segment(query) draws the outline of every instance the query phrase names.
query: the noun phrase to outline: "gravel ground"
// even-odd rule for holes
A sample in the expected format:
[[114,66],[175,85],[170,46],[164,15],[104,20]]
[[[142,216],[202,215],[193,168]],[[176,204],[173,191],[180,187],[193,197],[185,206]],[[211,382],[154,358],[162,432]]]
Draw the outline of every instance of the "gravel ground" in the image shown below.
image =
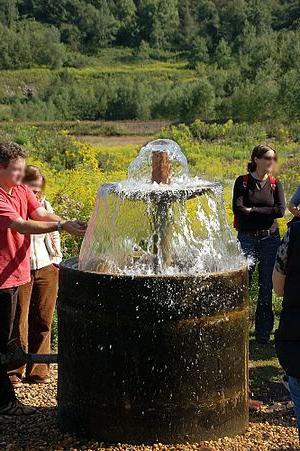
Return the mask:
[[163,450],[188,450],[215,451],[219,450],[242,451],[287,450],[299,450],[297,433],[291,403],[282,395],[282,400],[271,405],[264,405],[260,412],[252,412],[249,430],[245,435],[234,438],[225,438],[216,442],[206,442],[202,444],[189,444],[173,446],[166,446],[159,444],[151,446],[138,446],[118,445],[105,448],[104,444],[93,441],[87,441],[79,440],[73,436],[61,434],[56,425],[56,370],[54,368],[50,386],[40,386],[24,384],[22,388],[17,389],[18,395],[26,404],[38,406],[39,414],[27,418],[11,419],[1,418],[0,423],[0,450],[23,451],[52,450],[50,451],[77,450],[134,450],[138,451]]

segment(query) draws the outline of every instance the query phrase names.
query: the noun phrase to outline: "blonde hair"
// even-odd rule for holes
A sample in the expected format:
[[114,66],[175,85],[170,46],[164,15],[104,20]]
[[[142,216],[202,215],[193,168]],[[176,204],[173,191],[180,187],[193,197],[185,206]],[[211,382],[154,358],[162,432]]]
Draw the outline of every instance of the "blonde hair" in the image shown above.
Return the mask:
[[23,181],[25,184],[28,183],[38,180],[40,178],[42,178],[42,185],[41,194],[37,197],[41,198],[45,195],[44,194],[46,183],[46,179],[44,175],[41,171],[37,166],[29,165],[27,165],[25,171],[25,175]]

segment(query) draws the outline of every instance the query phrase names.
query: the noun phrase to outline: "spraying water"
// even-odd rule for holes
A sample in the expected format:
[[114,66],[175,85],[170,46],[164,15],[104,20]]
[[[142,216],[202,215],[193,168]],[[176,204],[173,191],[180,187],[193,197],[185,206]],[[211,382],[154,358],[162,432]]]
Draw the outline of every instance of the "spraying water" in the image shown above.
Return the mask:
[[92,272],[138,276],[145,275],[192,275],[232,270],[240,268],[244,263],[243,257],[227,223],[224,206],[222,185],[190,176],[187,161],[178,144],[170,140],[156,140],[143,147],[137,157],[128,167],[128,180],[103,185],[99,188],[96,205],[82,246],[79,261],[79,269]]

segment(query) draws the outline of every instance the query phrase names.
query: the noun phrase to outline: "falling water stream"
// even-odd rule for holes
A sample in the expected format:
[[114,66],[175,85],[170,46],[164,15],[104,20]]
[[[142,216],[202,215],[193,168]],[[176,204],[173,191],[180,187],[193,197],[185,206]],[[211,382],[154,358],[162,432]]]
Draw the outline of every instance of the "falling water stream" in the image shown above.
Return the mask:
[[[79,269],[92,272],[134,275],[186,275],[226,271],[241,268],[243,261],[240,251],[227,223],[223,198],[223,188],[219,183],[211,182],[189,175],[188,163],[178,144],[170,140],[156,140],[144,146],[137,157],[128,167],[128,180],[103,185],[99,188],[97,200],[80,253]],[[157,183],[153,178],[153,164],[155,153],[166,153],[168,168],[168,180],[164,183]]]

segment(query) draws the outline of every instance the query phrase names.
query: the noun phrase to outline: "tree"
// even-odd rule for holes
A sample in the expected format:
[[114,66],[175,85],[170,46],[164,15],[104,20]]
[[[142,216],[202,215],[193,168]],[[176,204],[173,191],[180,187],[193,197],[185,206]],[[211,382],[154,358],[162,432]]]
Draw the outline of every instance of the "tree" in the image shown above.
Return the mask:
[[242,86],[238,87],[234,93],[231,100],[232,106],[232,119],[239,121],[262,121],[277,118],[280,111],[279,104],[279,85],[276,78],[263,70],[259,70],[254,81],[255,82],[245,81]]
[[182,99],[181,114],[181,119],[184,121],[193,121],[198,118],[205,120],[212,118],[214,114],[215,100],[215,94],[214,89],[210,82],[207,79],[203,78],[196,83],[190,87],[188,87],[188,91],[184,94],[184,98]]
[[216,5],[213,1],[209,0],[198,0],[196,10],[196,15],[197,21],[199,25],[199,34],[204,37],[209,43],[209,47],[213,48],[217,45],[220,26],[220,22],[219,11]]
[[281,85],[280,94],[281,103],[284,110],[286,116],[293,119],[300,119],[300,92],[299,88],[300,84],[300,72],[299,68],[295,68],[288,71],[283,77]]
[[246,24],[248,23],[247,18],[248,8],[247,4],[245,0],[229,0],[221,7],[219,13],[220,19],[220,23],[219,36],[224,38],[228,43],[229,41],[234,49],[238,37],[242,34]]
[[280,47],[279,56],[279,61],[282,68],[284,72],[288,71],[290,69],[299,67],[300,61],[300,31],[291,31],[287,33],[280,32],[278,37],[279,39],[279,49]]
[[253,25],[254,25],[258,33],[264,33],[272,31],[272,13],[274,4],[273,0],[252,0],[247,4],[249,4],[248,15],[248,21]]
[[97,48],[105,47],[111,44],[114,40],[118,30],[119,24],[112,14],[108,5],[107,0],[102,0],[101,5],[97,8],[90,3],[82,4],[79,15],[78,25],[83,35],[83,42],[89,52],[97,52]]
[[277,42],[276,35],[273,33],[269,33],[257,35],[255,27],[247,23],[242,34],[239,39],[239,58],[243,76],[249,78],[254,79],[259,68],[264,65],[267,60],[272,59],[276,59],[278,55]]
[[[62,0],[58,1],[54,0],[31,0],[30,2],[26,1],[24,6],[27,10],[27,14],[31,15],[42,22],[58,25],[61,23],[65,23],[69,21],[73,14],[73,21],[76,16],[75,15],[78,11],[77,7],[81,4],[79,0]],[[22,11],[22,5],[21,8]]]
[[39,23],[31,21],[24,21],[19,23],[15,30],[2,26],[0,28],[0,69],[16,69],[30,67],[33,65],[45,65],[54,68],[61,67],[65,61],[66,53],[64,45],[60,43],[60,35],[58,30],[52,26],[44,26]]
[[183,0],[179,2],[179,7],[178,11],[179,15],[179,23],[178,40],[180,44],[183,48],[189,48],[191,45],[193,40],[197,37],[198,33],[198,25],[196,22],[196,18],[194,13],[192,9],[191,2],[190,0]]
[[207,45],[205,38],[201,37],[198,37],[193,40],[190,50],[188,53],[187,58],[189,63],[189,67],[193,69],[195,69],[198,63],[207,63],[209,60],[209,55]]
[[227,42],[222,38],[218,44],[216,49],[215,52],[215,60],[219,67],[224,68],[228,68],[232,62],[231,49]]
[[139,39],[147,41],[154,47],[161,48],[169,48],[176,35],[179,24],[178,5],[178,0],[141,0],[138,2],[137,17],[138,17]]
[[119,22],[120,25],[118,30],[117,39],[117,43],[124,46],[135,46],[136,44],[135,40],[136,34],[136,19],[137,21],[136,13],[137,9],[134,0],[114,0],[114,7],[112,7],[112,12]]
[[0,23],[6,26],[11,27],[18,17],[17,0],[0,0]]

